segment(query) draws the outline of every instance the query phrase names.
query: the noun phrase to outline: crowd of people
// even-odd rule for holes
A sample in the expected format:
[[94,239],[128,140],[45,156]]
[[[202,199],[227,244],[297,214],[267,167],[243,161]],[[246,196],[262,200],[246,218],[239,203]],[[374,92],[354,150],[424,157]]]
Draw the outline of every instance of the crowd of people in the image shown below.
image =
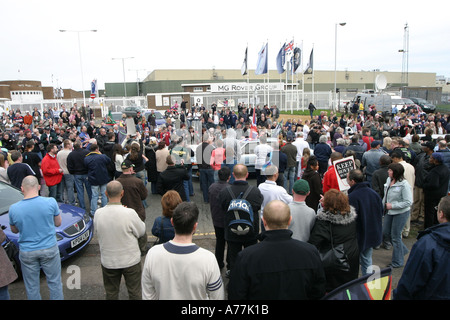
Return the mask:
[[[312,106],[309,120],[291,119],[279,122],[280,112],[276,106],[249,108],[239,103],[238,109],[197,106],[188,107],[184,102],[166,112],[166,125],[156,126],[153,111],[146,119],[139,111],[133,118],[133,129],[127,128],[127,116],[118,121],[95,121],[91,108],[74,106],[57,113],[51,110],[28,112],[23,117],[19,110],[2,115],[1,128],[0,180],[22,189],[24,180],[33,197],[44,196],[89,210],[99,239],[103,279],[107,299],[117,299],[121,276],[125,277],[130,299],[223,299],[226,295],[219,269],[225,268],[229,280],[228,299],[318,299],[342,284],[372,272],[372,251],[381,248],[392,250],[391,268],[406,267],[394,298],[450,298],[449,285],[440,285],[433,279],[418,279],[410,274],[421,267],[423,272],[445,272],[449,258],[439,261],[439,270],[426,270],[434,261],[419,267],[420,259],[435,259],[423,242],[438,248],[449,236],[450,148],[450,115],[419,113],[417,108],[405,109],[386,118],[373,110],[338,114],[323,111],[315,115]],[[203,202],[209,204],[216,237],[216,247],[214,255],[191,242],[197,226],[198,206],[189,199],[195,194],[191,178],[197,168]],[[149,251],[145,227],[148,192],[161,195],[162,216],[154,221],[152,233],[159,239]],[[230,228],[226,219],[230,203],[237,198],[245,201],[251,221],[247,227]],[[255,154],[256,187],[248,183],[249,170],[241,161],[241,139],[258,139]],[[346,177],[351,189],[340,190],[333,162],[351,156],[355,165]],[[415,262],[406,262],[404,258],[408,251],[401,239],[409,236],[412,223],[425,230],[410,254]],[[335,245],[345,251],[345,262],[338,270],[327,265],[323,257]],[[35,280],[24,281],[30,297],[38,297]],[[36,245],[37,250],[47,249],[54,242]],[[429,234],[439,234],[440,240],[431,240]],[[165,272],[175,267],[182,268],[182,272]],[[63,298],[59,287],[56,292],[54,297]],[[42,194],[42,185],[48,188],[48,194]],[[145,255],[145,262],[141,268],[140,257]]]

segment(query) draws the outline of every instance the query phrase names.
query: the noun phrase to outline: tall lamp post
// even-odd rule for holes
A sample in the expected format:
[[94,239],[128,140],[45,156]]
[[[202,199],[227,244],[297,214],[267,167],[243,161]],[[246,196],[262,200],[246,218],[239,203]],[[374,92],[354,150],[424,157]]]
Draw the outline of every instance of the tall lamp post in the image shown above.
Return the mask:
[[77,33],[78,41],[79,55],[80,63],[81,77],[82,87],[81,87],[83,95],[83,102],[86,107],[86,100],[84,86],[84,77],[83,72],[82,55],[81,50],[80,33],[83,32],[97,32],[97,30],[93,29],[95,30],[58,30],[61,32],[73,32]]
[[125,77],[125,73],[124,60],[127,59],[132,59],[135,57],[124,57],[120,58],[112,58],[112,60],[122,60],[123,73],[124,83],[124,93],[125,97],[127,97],[126,82]]
[[337,103],[336,98],[337,95],[336,90],[337,92],[336,83],[336,76],[337,52],[337,29],[338,25],[340,26],[344,26],[347,24],[344,22],[340,23],[335,23],[335,56],[334,81],[334,94],[333,109],[335,108],[334,112],[338,110],[338,106],[335,104]]

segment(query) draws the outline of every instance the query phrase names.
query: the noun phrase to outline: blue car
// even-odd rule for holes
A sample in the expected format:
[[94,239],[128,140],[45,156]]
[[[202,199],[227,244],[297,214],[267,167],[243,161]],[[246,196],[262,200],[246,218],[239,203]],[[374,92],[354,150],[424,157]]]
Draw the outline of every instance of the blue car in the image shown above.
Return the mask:
[[[61,203],[58,203],[61,214],[62,222],[60,226],[56,228],[56,237],[60,252],[61,262],[74,255],[88,245],[92,238],[93,234],[93,222],[88,213],[78,207]],[[12,233],[9,223],[9,207],[13,204],[22,200],[24,196],[20,190],[6,183],[0,182],[0,223],[8,239],[12,241],[20,249],[18,242],[19,234]],[[19,262],[16,257],[15,261],[18,266]]]

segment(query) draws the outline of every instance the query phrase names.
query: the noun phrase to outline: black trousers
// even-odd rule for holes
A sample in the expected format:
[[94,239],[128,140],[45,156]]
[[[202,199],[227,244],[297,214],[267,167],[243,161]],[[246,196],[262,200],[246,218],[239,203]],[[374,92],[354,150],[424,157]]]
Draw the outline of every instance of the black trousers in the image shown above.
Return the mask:
[[[219,266],[219,268],[222,268],[226,265],[224,264],[225,250],[226,242],[224,236],[224,228],[215,226],[214,227],[216,239],[215,248],[215,256]],[[229,263],[227,257],[227,264]]]
[[227,260],[228,264],[227,269],[230,270],[232,269],[235,263],[238,253],[243,250],[242,249],[255,244],[257,243],[257,239],[246,242],[239,242],[227,241]]
[[439,223],[437,219],[437,212],[435,208],[439,203],[440,199],[440,198],[431,197],[429,194],[425,193],[424,196],[424,227],[425,229],[430,227]]

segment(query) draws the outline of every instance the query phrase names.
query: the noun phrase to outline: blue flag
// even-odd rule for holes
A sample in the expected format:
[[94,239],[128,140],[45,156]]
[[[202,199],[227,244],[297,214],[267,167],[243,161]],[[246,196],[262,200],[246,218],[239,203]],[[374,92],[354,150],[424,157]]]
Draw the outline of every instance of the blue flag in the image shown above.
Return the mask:
[[311,51],[310,58],[309,62],[304,72],[304,74],[312,74],[313,72],[313,48]]
[[268,70],[268,47],[268,43],[266,43],[262,48],[259,53],[258,55],[257,66],[255,72],[256,75],[266,74]]
[[278,72],[280,74],[284,73],[285,71],[284,64],[285,66],[285,45],[284,43],[280,50],[277,56],[276,61]]
[[300,48],[296,47],[294,50],[294,53],[291,59],[291,69],[292,73],[295,73],[301,63],[301,52]]

